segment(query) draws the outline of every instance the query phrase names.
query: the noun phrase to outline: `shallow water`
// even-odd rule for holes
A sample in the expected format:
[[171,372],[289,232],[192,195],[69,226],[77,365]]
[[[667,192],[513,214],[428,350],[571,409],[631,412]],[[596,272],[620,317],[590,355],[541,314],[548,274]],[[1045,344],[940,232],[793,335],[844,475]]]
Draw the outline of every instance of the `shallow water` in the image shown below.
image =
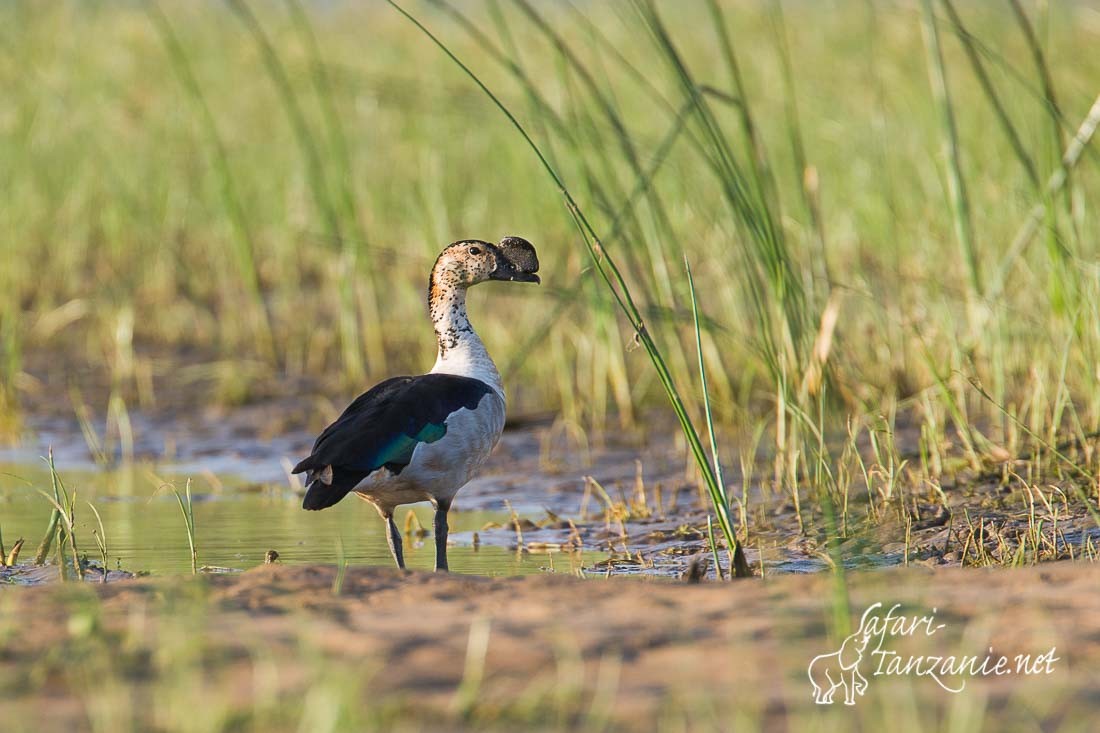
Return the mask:
[[[304,512],[287,471],[293,457],[306,453],[311,436],[293,431],[265,441],[234,428],[234,421],[158,421],[135,415],[137,464],[109,471],[96,466],[77,427],[62,419],[40,421],[19,447],[0,449],[0,529],[8,548],[19,536],[27,539],[21,558],[29,562],[44,532],[52,506],[36,489],[49,490],[50,476],[41,458],[52,446],[57,467],[69,490],[77,492],[77,535],[81,554],[98,564],[98,552],[92,532],[97,523],[85,501],[92,501],[102,516],[109,545],[108,569],[163,574],[190,573],[191,565],[184,520],[170,486],[181,492],[191,477],[200,566],[243,570],[262,563],[268,550],[276,550],[284,563],[337,563],[341,550],[349,565],[392,565],[384,525],[371,506],[352,497],[325,511]],[[694,489],[684,490],[684,509],[659,517],[629,521],[625,544],[617,528],[603,520],[594,499],[586,513],[582,475],[591,472],[620,498],[632,489],[637,449],[606,449],[584,467],[565,460],[558,467],[542,465],[539,458],[541,438],[536,430],[507,431],[486,472],[463,489],[451,515],[450,565],[453,571],[489,575],[512,575],[583,570],[600,574],[679,576],[704,546],[692,525],[706,520],[691,508]],[[750,563],[771,573],[801,573],[825,571],[829,563],[790,546],[788,534],[779,531],[772,546],[768,541],[746,550]],[[431,536],[406,536],[405,557],[408,567],[430,569],[435,561]],[[887,566],[902,563],[902,556],[865,548],[844,563],[850,567]],[[521,516],[539,524],[524,523],[523,545],[548,552],[516,552],[517,540],[504,499]],[[396,519],[403,529],[410,510],[426,529],[432,526],[432,508],[424,504],[400,508]],[[56,577],[55,569],[47,573],[0,572],[0,582],[35,582]],[[646,469],[663,468],[666,477],[677,468],[653,453],[646,456]],[[586,546],[583,552],[561,552],[577,536]],[[548,513],[576,520],[579,530]],[[123,455],[113,451],[107,458],[118,463]]]
[[[35,489],[49,489],[49,475],[41,458],[52,446],[59,472],[78,497],[78,537],[82,554],[97,562],[93,515],[83,501],[92,500],[104,519],[112,570],[171,574],[191,572],[184,521],[168,483],[182,491],[188,476],[192,479],[200,565],[241,570],[260,564],[268,550],[276,550],[285,563],[337,563],[341,549],[349,565],[391,565],[384,525],[370,506],[352,497],[322,512],[303,512],[290,466],[308,451],[314,434],[279,424],[277,405],[214,415],[131,415],[134,439],[127,450],[101,435],[94,441],[104,447],[99,460],[118,466],[135,457],[131,468],[108,470],[97,466],[78,424],[63,416],[29,418],[23,442],[15,448],[0,448],[0,529],[8,548],[20,535],[28,540],[21,557],[28,562],[44,532],[51,506]],[[670,439],[641,445],[610,440],[589,452],[572,447],[551,424],[530,423],[509,429],[479,476],[463,488],[451,513],[450,567],[457,572],[506,575],[577,570],[602,574],[677,577],[712,557],[705,533],[708,505],[684,470],[684,458]],[[794,506],[753,486],[750,504],[773,506],[754,528],[745,552],[750,566],[765,574],[819,573],[830,568],[818,530],[802,532]],[[922,530],[913,525],[912,545],[906,557],[906,526],[898,521],[866,525],[853,513],[852,531],[843,544],[843,563],[848,569],[881,568],[913,562],[960,562],[943,557],[954,541],[949,515],[932,511]],[[435,560],[432,537],[415,533],[406,535],[405,558],[410,568],[430,568]],[[431,506],[400,507],[397,522],[403,528],[409,510],[424,528],[432,527]],[[1062,519],[1063,544],[1081,545],[1096,538]],[[509,506],[522,520],[522,538],[516,533]],[[606,492],[590,492],[585,477],[590,475]],[[638,512],[633,508],[639,485],[645,498]],[[11,573],[0,570],[0,583],[12,580]],[[584,553],[562,551],[581,544]]]
[[[382,522],[372,507],[351,497],[328,511],[304,512],[294,491],[270,485],[247,484],[231,477],[206,474],[191,482],[199,565],[242,570],[263,563],[267,550],[276,550],[283,563],[337,563],[341,550],[349,565],[388,565],[392,563]],[[101,515],[107,538],[110,569],[170,574],[191,572],[191,561],[184,522],[176,497],[165,486],[170,481],[182,494],[187,478],[173,470],[140,466],[125,470],[59,470],[69,492],[76,495],[77,540],[80,553],[98,563],[99,553],[92,530],[98,525],[86,502],[92,502]],[[559,572],[602,559],[599,553],[545,555],[522,553],[496,546],[473,547],[473,534],[490,522],[507,522],[508,514],[483,510],[450,513],[453,544],[448,555],[454,571],[490,575],[532,574],[552,569]],[[36,489],[50,491],[49,471],[26,463],[0,464],[0,529],[7,549],[20,537],[27,539],[20,560],[30,562],[47,525],[52,505]],[[410,568],[431,568],[434,562],[434,543],[430,537],[405,539],[405,561]],[[432,508],[426,504],[400,508],[397,519],[402,526],[410,509],[425,528],[432,525]]]

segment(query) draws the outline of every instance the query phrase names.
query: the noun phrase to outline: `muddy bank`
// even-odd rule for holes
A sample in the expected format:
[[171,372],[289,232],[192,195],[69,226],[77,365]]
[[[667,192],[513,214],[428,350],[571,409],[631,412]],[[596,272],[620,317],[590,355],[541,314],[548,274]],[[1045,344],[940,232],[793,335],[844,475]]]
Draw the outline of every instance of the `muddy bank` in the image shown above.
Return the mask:
[[[308,520],[295,514],[302,487],[288,469],[308,452],[317,431],[338,414],[344,390],[303,380],[259,379],[247,405],[209,407],[216,367],[198,362],[180,371],[154,370],[148,399],[133,394],[123,432],[108,410],[103,375],[80,372],[83,392],[61,388],[66,375],[54,365],[39,364],[23,393],[25,430],[18,446],[0,449],[0,493],[4,535],[34,537],[43,521],[40,508],[26,506],[27,484],[3,474],[21,477],[52,447],[61,473],[130,466],[156,478],[95,477],[97,500],[146,501],[163,481],[194,479],[197,500],[209,506],[209,518],[199,524],[203,546],[211,550],[211,563],[243,570],[259,563],[268,549],[280,550],[289,562],[330,562],[337,534],[351,551],[351,563],[389,563],[376,519],[370,508],[351,500]],[[1100,524],[1080,498],[1092,492],[1064,462],[1006,453],[975,467],[946,433],[936,445],[939,469],[922,469],[921,425],[911,414],[879,429],[878,440],[890,439],[892,448],[880,454],[869,449],[869,432],[855,445],[860,457],[834,469],[848,477],[843,492],[834,491],[839,526],[831,530],[823,515],[823,487],[806,476],[777,480],[768,447],[759,445],[745,463],[733,459],[752,440],[747,436],[724,435],[725,476],[750,563],[758,574],[820,572],[838,560],[850,569],[919,565],[934,567],[1006,565],[1098,557]],[[709,500],[700,493],[697,472],[668,414],[648,415],[637,432],[579,433],[548,414],[526,414],[517,406],[498,447],[480,474],[457,495],[452,541],[478,574],[578,565],[596,573],[680,576],[699,556],[710,556],[706,534]],[[132,570],[179,571],[179,535],[170,495],[112,519]],[[425,514],[406,536],[406,551],[413,554],[425,539],[417,527],[431,525]],[[487,551],[540,557],[534,562],[487,562]],[[1092,435],[1086,445],[1063,444],[1087,466],[1097,439]],[[152,539],[137,531],[153,519],[165,530]],[[838,537],[838,559],[828,557],[826,536]],[[568,558],[540,560],[546,552],[571,553]]]
[[[680,576],[698,556],[710,556],[706,533],[708,500],[702,496],[690,459],[673,429],[650,435],[606,436],[586,449],[576,445],[553,419],[520,420],[508,428],[483,471],[458,496],[451,542],[477,561],[479,548],[536,554],[581,551],[582,556],[560,561],[603,573]],[[337,524],[355,554],[351,562],[389,563],[374,511],[351,499],[317,517],[296,516],[301,487],[287,469],[310,449],[312,430],[285,426],[272,416],[288,412],[287,401],[253,405],[223,413],[132,413],[135,461],[141,474],[195,479],[196,501],[207,502],[220,531],[202,538],[205,547],[225,550],[210,561],[242,570],[260,563],[267,549],[292,552],[287,558],[299,562],[329,561]],[[887,502],[878,494],[872,519],[866,487],[857,482],[846,501],[839,545],[841,560],[850,570],[919,564],[934,567],[1028,564],[1040,561],[1097,557],[1100,527],[1067,485],[1029,487],[1001,478],[1007,468],[996,466],[981,474],[965,468],[942,478],[938,495],[927,486],[910,488]],[[809,488],[801,491],[801,507],[768,478],[769,468],[762,464],[748,487],[739,472],[728,466],[727,477],[736,507],[746,505],[747,557],[757,573],[822,572],[830,567],[819,495]],[[81,466],[89,475],[98,471],[79,424],[69,417],[27,416],[28,434],[18,448],[0,449],[0,472],[22,477],[51,446],[63,474]],[[0,499],[9,502],[4,519],[5,535],[32,537],[44,520],[36,515],[15,526],[27,489],[25,482],[0,476]],[[156,545],[181,541],[171,496],[162,495],[157,519],[166,532]],[[145,501],[162,481],[126,477],[128,500]],[[145,556],[132,569],[180,569],[167,560],[147,563]],[[105,499],[121,491],[106,477],[98,491]],[[408,534],[406,550],[414,552],[425,536]],[[244,506],[254,497],[263,497],[263,507]],[[36,495],[29,496],[43,512],[49,509]],[[133,518],[121,517],[117,526],[129,527]],[[294,549],[310,542],[312,555]],[[152,548],[130,547],[132,557]],[[417,526],[431,526],[426,513]],[[483,562],[475,572],[493,572]]]
[[[816,655],[838,650],[839,638],[827,631],[837,597],[832,576],[824,574],[698,585],[629,579],[585,580],[561,576],[495,579],[373,569],[350,569],[334,595],[335,568],[268,565],[243,574],[192,579],[141,579],[101,585],[24,588],[0,593],[0,688],[7,720],[36,721],[38,730],[85,730],[106,719],[139,728],[175,729],[175,706],[198,702],[245,730],[266,721],[270,730],[294,729],[311,721],[313,698],[325,699],[335,720],[367,728],[400,723],[435,728],[625,728],[691,727],[726,729],[736,720],[749,729],[783,730],[830,724],[845,728],[880,729],[883,714],[895,719],[898,730],[940,728],[953,721],[964,729],[1020,729],[1020,724],[1085,730],[1100,710],[1100,611],[1096,596],[1100,567],[1085,563],[1058,563],[1018,570],[890,570],[849,575],[853,627],[870,603],[901,604],[898,614],[935,616],[937,631],[887,639],[890,647],[906,655],[1035,654],[1056,649],[1050,673],[949,678],[964,690],[950,693],[927,676],[876,675],[873,662],[860,663],[869,684],[855,706],[815,705],[806,667]],[[125,699],[131,705],[112,712],[99,709],[103,703]]]

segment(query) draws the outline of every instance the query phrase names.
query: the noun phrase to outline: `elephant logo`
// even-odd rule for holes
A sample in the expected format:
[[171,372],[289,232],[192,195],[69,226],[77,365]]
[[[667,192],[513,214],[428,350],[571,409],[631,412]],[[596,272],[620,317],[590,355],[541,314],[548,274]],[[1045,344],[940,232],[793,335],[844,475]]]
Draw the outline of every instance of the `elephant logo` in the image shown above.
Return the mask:
[[817,704],[832,704],[834,696],[838,689],[843,688],[845,705],[854,705],[856,696],[865,694],[869,681],[859,672],[859,665],[873,635],[871,629],[865,629],[862,622],[860,629],[846,638],[837,651],[819,655],[810,661],[808,675],[812,685],[814,698]]

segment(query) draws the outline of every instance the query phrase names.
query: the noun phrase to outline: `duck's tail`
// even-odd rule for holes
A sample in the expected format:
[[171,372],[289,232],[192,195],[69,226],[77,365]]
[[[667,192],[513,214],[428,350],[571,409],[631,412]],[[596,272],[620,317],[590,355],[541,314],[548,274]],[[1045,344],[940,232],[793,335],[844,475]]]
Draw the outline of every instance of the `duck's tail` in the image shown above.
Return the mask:
[[305,483],[307,488],[302,507],[306,510],[320,510],[334,505],[340,501],[362,481],[367,474],[330,465],[320,466],[311,462],[312,457],[302,461],[292,470],[292,474],[306,473]]

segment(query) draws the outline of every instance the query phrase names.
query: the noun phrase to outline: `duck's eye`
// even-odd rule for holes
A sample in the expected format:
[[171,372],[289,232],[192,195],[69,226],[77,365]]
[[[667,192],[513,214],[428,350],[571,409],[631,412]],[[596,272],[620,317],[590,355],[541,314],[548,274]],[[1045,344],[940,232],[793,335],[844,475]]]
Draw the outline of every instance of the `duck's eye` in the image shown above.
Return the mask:
[[478,247],[474,246],[469,249],[469,253],[476,256],[477,255],[481,254],[482,250]]

